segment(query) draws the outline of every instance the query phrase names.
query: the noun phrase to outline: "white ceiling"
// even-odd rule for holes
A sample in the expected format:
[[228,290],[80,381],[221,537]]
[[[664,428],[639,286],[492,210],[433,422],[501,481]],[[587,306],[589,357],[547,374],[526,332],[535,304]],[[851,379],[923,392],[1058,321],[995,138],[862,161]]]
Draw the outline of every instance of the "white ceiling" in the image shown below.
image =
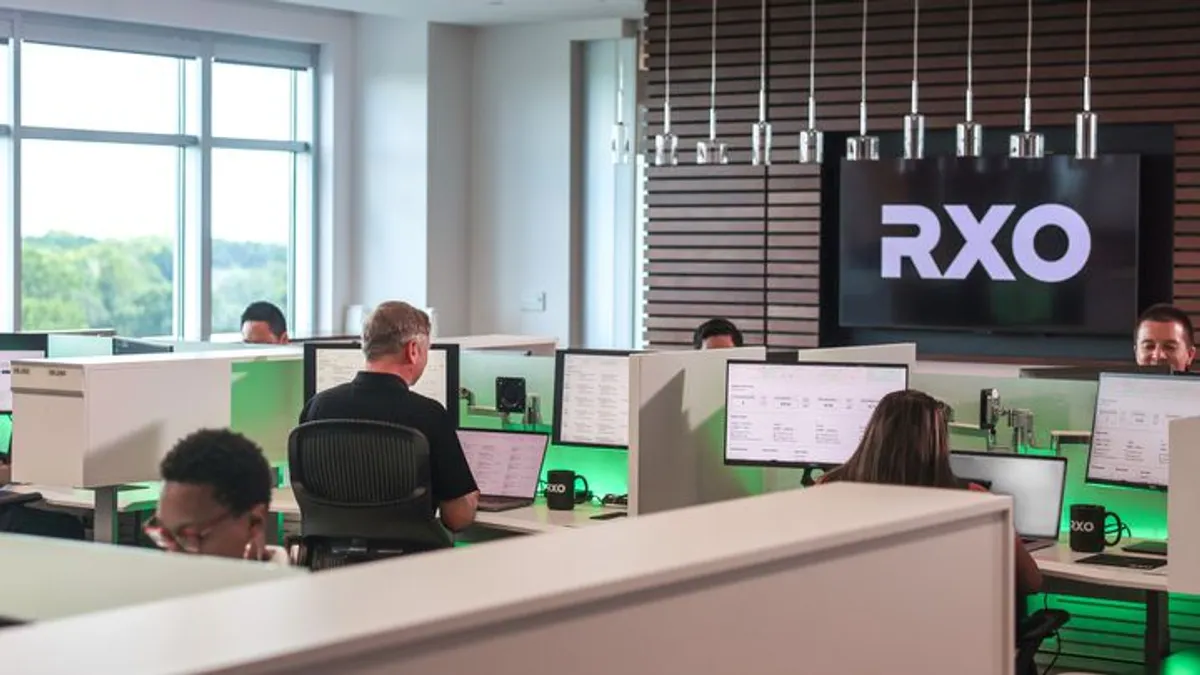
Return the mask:
[[282,2],[354,12],[383,15],[447,23],[478,25],[504,23],[533,23],[554,21],[605,18],[641,18],[644,12],[644,0],[276,0]]

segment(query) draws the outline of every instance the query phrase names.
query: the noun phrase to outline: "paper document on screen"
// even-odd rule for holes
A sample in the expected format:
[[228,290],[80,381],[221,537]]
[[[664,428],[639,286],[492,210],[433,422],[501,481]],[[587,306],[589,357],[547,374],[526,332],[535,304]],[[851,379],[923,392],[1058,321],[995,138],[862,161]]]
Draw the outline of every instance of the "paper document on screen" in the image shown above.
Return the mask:
[[546,435],[496,432],[476,430],[459,430],[459,437],[466,459],[482,495],[524,498],[531,498],[535,495],[548,439]]
[[315,391],[319,392],[352,381],[363,366],[364,361],[362,353],[356,349],[322,349],[317,352],[316,361],[316,370]]
[[412,386],[413,391],[421,395],[439,402],[443,407],[448,408],[447,401],[447,360],[446,351],[439,349],[429,349],[428,362],[424,372],[416,384]]
[[564,361],[561,425],[560,436],[564,443],[623,447],[628,445],[629,371],[629,357],[624,355],[567,354]]

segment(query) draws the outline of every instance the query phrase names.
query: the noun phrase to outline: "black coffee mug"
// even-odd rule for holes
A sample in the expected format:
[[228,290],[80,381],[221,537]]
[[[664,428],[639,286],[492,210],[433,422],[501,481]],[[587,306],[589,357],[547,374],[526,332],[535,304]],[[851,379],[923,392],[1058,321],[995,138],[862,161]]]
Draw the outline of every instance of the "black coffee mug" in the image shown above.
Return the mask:
[[545,491],[545,495],[548,508],[552,510],[573,510],[577,501],[576,482],[582,481],[584,494],[589,490],[586,478],[570,470],[552,470],[547,472],[547,479]]
[[[1103,505],[1075,504],[1070,507],[1070,528],[1069,543],[1072,551],[1083,553],[1098,553],[1103,551],[1106,546],[1115,546],[1120,543],[1125,525],[1116,513],[1106,510]],[[1115,528],[1111,531],[1117,536],[1113,541],[1107,538],[1109,517],[1115,521]]]

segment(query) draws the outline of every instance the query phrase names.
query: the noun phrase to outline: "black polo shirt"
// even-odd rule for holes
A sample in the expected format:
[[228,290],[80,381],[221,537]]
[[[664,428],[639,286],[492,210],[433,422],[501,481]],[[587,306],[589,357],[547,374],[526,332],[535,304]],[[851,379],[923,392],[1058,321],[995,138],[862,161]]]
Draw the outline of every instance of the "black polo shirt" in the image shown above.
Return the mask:
[[339,419],[379,421],[409,427],[421,432],[429,440],[432,494],[435,503],[456,499],[477,490],[477,486],[466,460],[450,415],[440,403],[411,391],[405,381],[394,375],[383,373],[359,372],[353,381],[320,392],[306,403],[301,413],[300,422]]

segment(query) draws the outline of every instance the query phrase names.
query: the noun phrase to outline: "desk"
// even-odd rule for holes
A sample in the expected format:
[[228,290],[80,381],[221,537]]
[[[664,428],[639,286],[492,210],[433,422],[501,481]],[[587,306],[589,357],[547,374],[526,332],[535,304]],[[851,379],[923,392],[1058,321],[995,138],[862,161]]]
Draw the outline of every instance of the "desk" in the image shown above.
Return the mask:
[[[1144,603],[1146,608],[1144,651],[1146,673],[1158,673],[1170,649],[1167,574],[1169,565],[1152,570],[1136,570],[1078,563],[1078,559],[1092,555],[1073,552],[1066,542],[1036,552],[1032,555],[1046,579],[1044,591],[1048,592]],[[1105,549],[1109,553],[1135,556],[1116,547]],[[1161,556],[1137,556],[1156,559]]]
[[[532,506],[503,512],[477,512],[475,526],[522,534],[541,534],[566,529],[602,524],[613,520],[593,520],[592,516],[608,513],[621,512],[626,509],[591,505],[579,506],[571,511],[552,511],[540,500]],[[300,510],[291,488],[278,488],[274,493],[270,511],[285,515],[300,516]]]
[[[96,494],[91,490],[28,484],[11,484],[4,487],[4,490],[22,494],[40,493],[46,505],[54,509],[87,512],[94,511]],[[156,506],[160,491],[156,486],[135,485],[118,493],[118,511],[123,513],[153,510]]]

